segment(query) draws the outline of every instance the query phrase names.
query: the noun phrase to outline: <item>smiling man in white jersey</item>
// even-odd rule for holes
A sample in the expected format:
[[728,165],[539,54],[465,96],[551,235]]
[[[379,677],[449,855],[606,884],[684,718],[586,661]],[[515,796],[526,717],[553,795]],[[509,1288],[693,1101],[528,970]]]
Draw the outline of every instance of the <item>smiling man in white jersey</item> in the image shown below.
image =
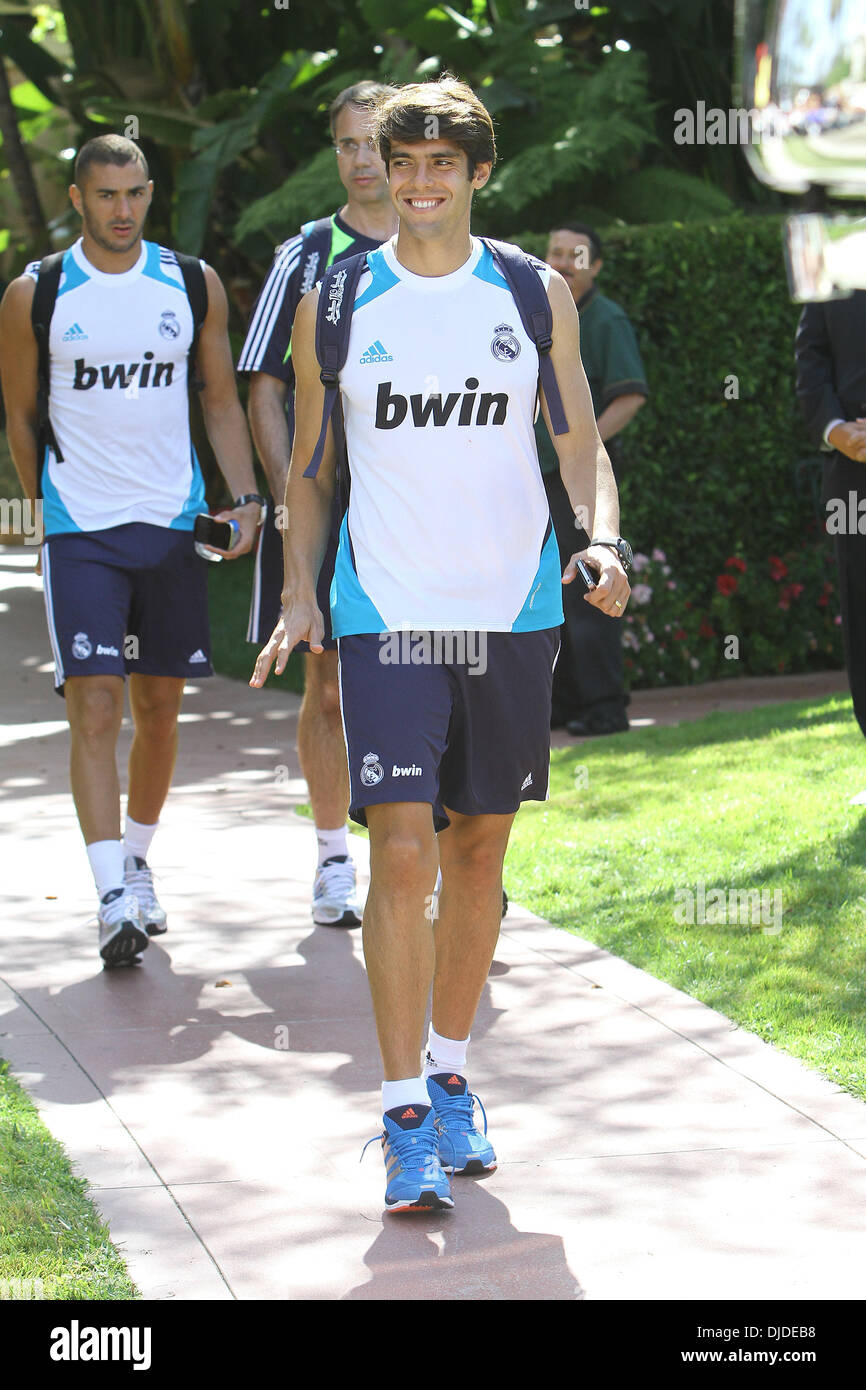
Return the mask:
[[[469,88],[452,79],[404,87],[375,110],[373,124],[400,222],[398,236],[368,257],[354,302],[348,358],[339,376],[352,485],[331,591],[352,795],[351,816],[370,828],[371,884],[364,917],[364,949],[382,1058],[386,1210],[399,1211],[454,1205],[447,1173],[476,1173],[497,1166],[492,1144],[476,1129],[465,1071],[470,1030],[499,934],[502,865],[513,817],[522,800],[547,797],[551,684],[562,614],[560,583],[575,579],[576,555],[562,576],[533,439],[539,356],[488,248],[469,235],[471,198],[490,176],[496,153],[490,116]],[[328,445],[316,480],[302,476],[319,434],[323,397],[314,345],[316,292],[304,299],[295,319],[296,433],[286,497],[289,521],[283,618],[258,661],[251,684],[260,686],[274,660],[279,672],[298,636],[321,649],[322,624],[314,587],[324,548],[334,473],[334,445]],[[618,502],[610,464],[596,430],[589,390],[580,364],[578,323],[570,291],[558,275],[541,266],[553,313],[553,359],[569,429],[556,439],[562,475],[574,508],[586,508],[592,535],[618,540]],[[630,588],[616,550],[598,543],[584,552],[600,576],[588,599],[612,617],[623,613]],[[431,932],[428,894],[439,863],[443,885]],[[419,1076],[424,1020],[432,982],[432,1018],[423,1068]],[[376,359],[366,349],[370,341],[382,346]]]
[[[105,966],[130,964],[166,924],[146,857],[172,777],[177,745],[177,723],[185,680],[210,675],[206,563],[194,551],[193,522],[205,508],[202,474],[190,439],[188,372],[196,321],[176,253],[141,238],[153,188],[142,151],[131,141],[111,134],[87,142],[78,153],[70,197],[83,222],[82,237],[63,254],[48,334],[50,370],[47,426],[38,409],[39,357],[32,313],[41,262],[34,262],[7,290],[0,312],[0,360],[10,448],[26,497],[41,498],[44,534],[42,554],[46,608],[58,691],[65,696],[71,736],[70,777],[77,811],[99,897],[99,948]],[[207,433],[236,505],[220,515],[237,523],[238,537],[228,559],[249,551],[255,538],[261,503],[247,499],[255,487],[250,440],[237,394],[227,331],[227,303],[221,282],[210,267],[193,263],[203,309],[195,363]],[[127,674],[133,725],[125,833],[121,839],[119,785],[115,757]],[[47,428],[47,439],[40,457],[40,435]]]

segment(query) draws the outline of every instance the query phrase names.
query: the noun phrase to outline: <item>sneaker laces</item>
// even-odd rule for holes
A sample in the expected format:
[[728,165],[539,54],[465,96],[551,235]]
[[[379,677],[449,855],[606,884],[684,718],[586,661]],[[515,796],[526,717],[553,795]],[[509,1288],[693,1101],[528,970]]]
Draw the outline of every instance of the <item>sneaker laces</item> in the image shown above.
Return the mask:
[[317,873],[317,889],[322,879],[326,879],[329,893],[333,894],[343,900],[347,899],[355,891],[356,885],[355,866],[347,856],[345,859],[334,859],[326,861],[319,869]]
[[423,1167],[426,1160],[434,1156],[438,1158],[439,1146],[439,1135],[442,1127],[438,1119],[434,1119],[434,1127],[399,1131],[390,1135],[384,1130],[371,1137],[364,1145],[359,1162],[363,1161],[363,1157],[369,1145],[375,1142],[388,1140],[402,1162],[405,1168],[408,1160],[413,1160],[411,1167],[416,1165],[415,1161],[420,1160],[416,1166]]
[[156,901],[152,871],[145,861],[141,867],[136,867],[128,870],[125,876],[125,886],[147,906]]
[[487,1125],[486,1112],[479,1097],[473,1093],[468,1092],[462,1095],[456,1096],[445,1095],[441,1100],[437,1100],[435,1108],[445,1121],[449,1122],[456,1121],[463,1124],[468,1128],[476,1128],[474,1121],[474,1104],[477,1103],[481,1110],[484,1123],[484,1135],[487,1136]]
[[101,903],[97,920],[103,926],[114,926],[126,919],[134,921],[139,916],[140,908],[138,897],[135,893],[125,892],[119,894],[109,904]]

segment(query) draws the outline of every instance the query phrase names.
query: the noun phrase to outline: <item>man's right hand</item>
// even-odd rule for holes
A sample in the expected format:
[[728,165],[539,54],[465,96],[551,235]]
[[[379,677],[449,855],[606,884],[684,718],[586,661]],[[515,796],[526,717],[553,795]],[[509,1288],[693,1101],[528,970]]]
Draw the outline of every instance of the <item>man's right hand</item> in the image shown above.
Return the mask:
[[859,417],[856,421],[843,423],[835,426],[828,436],[828,442],[838,451],[854,461],[866,462],[866,419]]
[[285,607],[270,638],[258,656],[249,685],[254,688],[260,688],[264,685],[272,667],[278,676],[284,672],[293,649],[299,641],[307,641],[313,654],[323,653],[324,624],[321,612],[315,604],[292,604]]

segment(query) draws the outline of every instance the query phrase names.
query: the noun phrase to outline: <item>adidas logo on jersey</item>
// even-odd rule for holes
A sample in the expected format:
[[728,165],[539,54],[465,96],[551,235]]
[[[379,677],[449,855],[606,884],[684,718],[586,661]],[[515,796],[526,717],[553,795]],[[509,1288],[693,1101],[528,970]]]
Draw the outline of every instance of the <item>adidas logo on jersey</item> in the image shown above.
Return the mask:
[[79,324],[76,322],[70,326],[62,336],[62,341],[65,342],[81,340],[85,340],[89,337],[81,328]]
[[507,393],[484,392],[477,396],[478,379],[471,377],[465,380],[466,391],[462,396],[454,391],[444,397],[438,392],[429,394],[425,399],[420,393],[408,397],[398,394],[391,394],[391,381],[379,384],[377,393],[375,427],[381,429],[395,429],[404,421],[411,406],[412,425],[425,428],[430,422],[435,427],[445,427],[460,402],[459,414],[456,422],[458,426],[483,425],[490,423],[490,414],[493,409],[492,425],[505,424],[509,398]]
[[197,649],[188,659],[190,663],[202,663],[207,661],[207,657],[201,649]]
[[[171,386],[174,367],[174,362],[153,362],[154,352],[148,351],[143,354],[144,361],[140,363],[93,366],[87,364],[83,358],[76,359],[73,389],[80,391],[91,390],[101,378],[103,388],[110,391],[116,384],[122,391],[134,385],[136,389],[149,387]],[[151,380],[151,368],[154,376]]]
[[379,340],[370,345],[359,360],[361,365],[373,363],[384,363],[391,362],[395,359],[389,354]]
[[520,791],[523,791],[531,786],[533,782],[533,778],[531,773],[529,773],[522,782]]

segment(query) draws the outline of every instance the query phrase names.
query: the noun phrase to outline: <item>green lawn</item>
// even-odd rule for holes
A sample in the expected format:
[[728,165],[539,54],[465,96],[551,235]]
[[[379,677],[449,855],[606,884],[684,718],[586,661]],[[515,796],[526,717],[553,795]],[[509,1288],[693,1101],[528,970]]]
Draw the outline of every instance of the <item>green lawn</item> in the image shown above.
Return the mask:
[[109,1235],[86,1194],[86,1181],[73,1175],[62,1146],[49,1134],[28,1097],[8,1073],[8,1063],[0,1060],[0,1299],[41,1297],[51,1300],[132,1300],[139,1296]]
[[[866,748],[845,696],[706,718],[677,728],[634,730],[627,735],[591,741],[553,754],[550,802],[528,803],[517,817],[506,862],[505,884],[510,896],[543,917],[596,943],[699,999],[811,1065],[851,1093],[866,1099],[866,808],[847,805],[850,795],[866,787]],[[696,889],[701,882],[707,892],[753,889],[780,890],[782,914],[779,932],[769,913],[766,926],[731,914],[717,925],[679,924],[675,916],[675,890]]]

